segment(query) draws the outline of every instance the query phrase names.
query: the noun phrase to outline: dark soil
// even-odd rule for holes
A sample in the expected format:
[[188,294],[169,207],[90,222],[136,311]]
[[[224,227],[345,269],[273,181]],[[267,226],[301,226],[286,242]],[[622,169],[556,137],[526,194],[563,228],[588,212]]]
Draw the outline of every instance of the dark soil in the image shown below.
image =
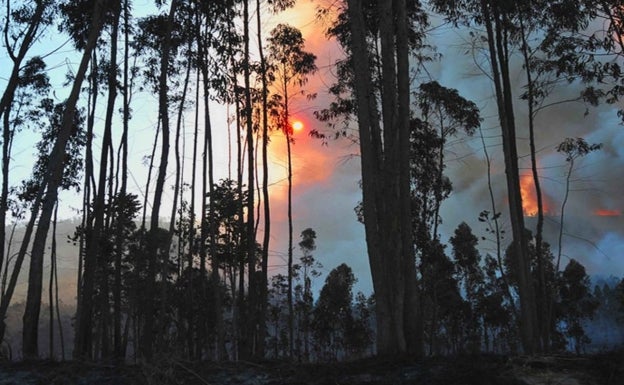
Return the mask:
[[417,361],[404,358],[394,359],[384,359],[374,358],[349,362],[326,364],[296,364],[281,362],[263,362],[259,363],[241,362],[232,363],[190,362],[163,358],[149,364],[116,366],[100,365],[73,361],[63,362],[40,361],[0,364],[0,385],[16,384],[49,385],[55,384],[98,385],[218,385],[275,385],[279,384],[350,385],[542,385],[624,385],[624,351],[580,357],[568,355],[523,357],[482,356],[439,357]]

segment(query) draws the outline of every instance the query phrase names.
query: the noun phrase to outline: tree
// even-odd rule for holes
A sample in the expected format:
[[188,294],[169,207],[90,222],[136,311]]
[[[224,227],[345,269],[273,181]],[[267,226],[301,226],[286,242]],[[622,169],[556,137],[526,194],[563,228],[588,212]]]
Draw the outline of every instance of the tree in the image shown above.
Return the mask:
[[463,22],[467,24],[477,23],[485,26],[488,58],[490,62],[490,77],[494,84],[499,121],[501,128],[510,217],[512,228],[513,241],[517,246],[517,254],[520,306],[520,326],[523,348],[528,354],[538,350],[537,316],[534,291],[530,281],[530,270],[528,252],[528,244],[524,232],[524,222],[518,163],[518,154],[516,142],[516,124],[514,116],[513,92],[510,74],[510,51],[516,42],[510,38],[514,30],[510,21],[517,17],[517,3],[496,2],[487,0],[451,2],[443,0],[433,2],[435,10],[444,14],[454,22]]
[[291,145],[294,141],[292,137],[293,131],[292,124],[290,120],[290,113],[292,94],[302,92],[301,87],[307,83],[308,76],[318,70],[315,64],[316,56],[304,50],[304,40],[300,31],[293,27],[283,24],[279,24],[270,33],[267,59],[270,66],[270,77],[274,80],[274,84],[277,90],[271,97],[271,113],[278,127],[285,135],[287,148],[288,178],[288,272],[289,293],[288,297],[290,349],[292,355],[294,347],[293,291],[292,278],[293,254],[292,185],[292,168]]
[[310,359],[310,338],[311,316],[314,301],[312,287],[312,279],[321,276],[320,270],[323,266],[314,257],[312,253],[316,248],[316,233],[312,228],[307,228],[301,232],[299,246],[303,254],[300,258],[300,262],[292,266],[294,278],[302,281],[303,286],[300,284],[295,287],[295,293],[299,292],[298,299],[296,304],[297,311],[300,315],[299,328],[302,329],[303,351],[303,360],[307,363]]
[[[58,187],[62,184],[64,165],[66,154],[66,145],[69,140],[74,129],[74,120],[76,112],[76,105],[79,95],[80,88],[85,75],[90,58],[103,24],[103,1],[98,0],[93,9],[92,20],[89,30],[88,37],[80,64],[76,72],[71,92],[64,106],[61,124],[52,149],[41,186],[38,190],[32,208],[32,213],[18,257],[20,264],[25,255],[37,216],[41,207],[41,212],[31,254],[31,270],[29,280],[30,302],[34,303],[24,315],[25,320],[30,326],[34,334],[24,333],[24,354],[28,357],[34,357],[38,356],[37,339],[37,330],[41,292],[42,263],[46,239],[53,210],[57,201]],[[11,281],[17,278],[12,276]],[[30,285],[34,286],[30,290]]]
[[318,301],[314,310],[314,331],[320,351],[320,358],[326,360],[331,359],[336,360],[340,352],[344,352],[346,344],[345,338],[349,327],[351,327],[352,319],[351,305],[352,301],[352,290],[353,284],[357,281],[350,267],[343,263],[330,271],[320,292]]
[[[51,99],[45,99],[42,108],[48,119],[47,126],[42,135],[42,140],[37,144],[38,158],[34,165],[32,179],[23,183],[21,198],[30,202],[36,199],[37,192],[44,188],[42,185],[49,167],[51,149],[55,139],[59,134],[65,109],[67,108],[65,103],[53,105]],[[39,315],[42,292],[43,258],[44,250],[40,249],[41,259],[31,257],[29,273],[29,286],[24,317],[23,334],[23,341],[24,354],[30,357],[38,357],[37,347]],[[84,117],[78,111],[74,116],[74,122],[72,123],[71,134],[66,147],[66,157],[61,182],[59,187],[66,190],[79,188],[79,175],[82,170],[83,161],[81,154],[86,141],[84,130]],[[43,239],[34,238],[45,243],[45,235]],[[33,244],[33,250],[39,252],[34,246],[43,247]]]
[[[431,217],[421,225],[428,225],[427,231],[433,240],[438,238],[439,213],[442,202],[449,195],[451,188],[450,181],[444,176],[445,160],[445,147],[448,137],[457,134],[458,130],[462,129],[469,135],[473,135],[475,131],[480,125],[481,120],[479,110],[474,103],[462,97],[457,90],[448,88],[441,85],[436,81],[430,81],[419,85],[418,90],[415,94],[415,103],[418,107],[420,114],[420,118],[413,118],[410,123],[412,131],[410,136],[415,143],[411,146],[412,176],[412,185],[416,186],[416,196],[421,195],[421,203],[417,205],[425,218]],[[431,219],[431,223],[426,222]]]
[[363,214],[368,252],[376,298],[377,350],[382,356],[411,351],[418,353],[421,349],[417,329],[416,276],[411,227],[409,153],[409,83],[407,6],[405,1],[378,1],[373,8],[376,12],[381,46],[380,62],[382,83],[381,116],[378,110],[376,100],[377,90],[374,85],[370,64],[372,57],[369,50],[367,27],[362,4],[358,0],[347,1],[347,13],[350,55],[349,62],[353,72],[352,83],[357,114],[362,168]]
[[602,146],[602,144],[589,144],[582,138],[567,138],[557,146],[557,151],[565,155],[565,159],[568,164],[568,169],[566,175],[566,179],[565,190],[561,208],[559,233],[558,242],[558,250],[556,266],[556,271],[559,270],[563,244],[562,246],[565,207],[569,196],[571,177],[575,164],[578,159],[583,157],[594,151],[599,150]]
[[[9,263],[5,259],[6,221],[6,214],[9,208],[9,188],[11,151],[15,130],[10,125],[19,126],[17,117],[13,117],[14,122],[11,122],[11,114],[19,88],[32,88],[34,92],[40,92],[46,89],[47,77],[43,71],[45,67],[44,61],[39,57],[33,57],[25,64],[26,56],[36,40],[37,36],[45,25],[50,24],[54,8],[52,1],[38,1],[34,3],[24,4],[16,9],[11,9],[11,2],[7,1],[5,19],[2,32],[5,47],[13,65],[0,101],[0,116],[2,120],[2,188],[0,194],[0,253],[0,268]],[[16,277],[9,285],[8,292],[4,293],[0,307],[0,341],[4,339],[5,327],[4,321],[14,290],[14,286],[22,264],[23,258],[18,258],[14,267],[12,276]]]
[[[117,44],[121,11],[121,2],[114,2],[109,10],[112,15],[111,27],[110,54],[107,75],[107,88],[108,94],[103,137],[101,145],[100,166],[97,190],[93,206],[93,214],[94,224],[91,232],[86,238],[85,274],[89,282],[93,279],[95,270],[102,267],[96,265],[103,260],[99,254],[102,248],[102,236],[105,230],[105,215],[104,208],[106,196],[108,177],[112,178],[112,174],[108,176],[109,156],[112,146],[112,122],[117,92]],[[85,327],[79,329],[79,333],[86,333],[78,338],[90,345],[92,329],[85,313],[93,313],[94,299],[88,296],[81,298],[80,317],[85,317]],[[108,330],[107,323],[109,319],[108,310],[108,297],[102,307],[105,311],[100,310],[101,318],[105,325],[102,329],[105,334]],[[103,335],[102,355],[106,357],[110,355],[107,336]],[[84,351],[79,353],[87,356],[88,352]],[[89,289],[85,286],[87,294]]]
[[469,319],[467,319],[467,331],[471,350],[478,350],[481,344],[480,337],[480,318],[478,306],[481,299],[483,290],[484,278],[481,266],[481,257],[477,249],[478,239],[474,236],[470,227],[463,221],[456,229],[450,240],[453,250],[458,278],[463,285],[463,291],[470,308]]
[[575,352],[580,355],[583,344],[591,342],[585,333],[583,326],[583,320],[591,318],[598,307],[598,303],[591,293],[590,286],[590,280],[586,273],[584,266],[579,263],[575,259],[571,259],[560,276],[559,291],[560,301],[559,305],[563,322],[563,327],[565,335],[572,340]]

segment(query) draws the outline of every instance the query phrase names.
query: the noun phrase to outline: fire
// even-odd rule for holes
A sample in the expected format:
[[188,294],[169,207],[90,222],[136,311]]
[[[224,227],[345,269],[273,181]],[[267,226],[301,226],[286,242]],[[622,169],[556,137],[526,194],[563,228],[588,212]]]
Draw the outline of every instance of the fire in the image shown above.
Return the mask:
[[520,176],[520,186],[521,196],[522,200],[523,212],[525,216],[535,216],[538,212],[538,207],[534,185],[532,175],[528,174]]
[[595,209],[593,213],[594,215],[599,216],[614,217],[622,215],[621,210],[615,209]]
[[[538,205],[537,198],[533,176],[532,174],[525,174],[520,176],[520,186],[523,210],[524,216],[536,216],[538,213]],[[542,193],[542,202],[544,214],[548,214],[551,210],[550,209],[550,205],[547,198]]]

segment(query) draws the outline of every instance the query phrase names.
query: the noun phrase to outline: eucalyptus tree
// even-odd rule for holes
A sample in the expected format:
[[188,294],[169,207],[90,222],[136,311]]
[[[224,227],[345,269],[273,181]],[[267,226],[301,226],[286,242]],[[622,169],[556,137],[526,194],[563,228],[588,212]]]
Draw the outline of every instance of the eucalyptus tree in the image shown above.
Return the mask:
[[[118,195],[123,197],[127,195],[128,170],[128,146],[129,124],[131,117],[131,113],[130,102],[134,86],[133,80],[136,67],[132,68],[132,74],[131,76],[130,55],[131,9],[130,0],[123,0],[123,50],[124,54],[123,63],[123,78],[121,90],[123,100],[122,103],[122,120],[123,128],[119,145],[118,166],[118,170],[121,170],[121,180]],[[117,239],[116,248],[113,297],[113,347],[114,357],[119,360],[124,356],[123,352],[122,329],[122,283],[123,237],[124,233],[123,226],[117,226],[116,237]],[[126,219],[117,215],[117,221],[120,222]]]
[[321,276],[322,264],[316,260],[312,253],[316,248],[316,233],[312,228],[307,228],[301,232],[299,246],[302,252],[302,255],[298,264],[293,265],[293,272],[303,285],[298,284],[300,294],[297,303],[298,313],[300,313],[299,324],[298,328],[302,330],[303,336],[296,340],[303,340],[303,360],[308,363],[310,359],[310,342],[311,331],[313,303],[312,279]]
[[[264,227],[263,232],[261,269],[262,273],[261,294],[260,292],[259,304],[262,308],[259,323],[260,330],[266,330],[266,316],[268,296],[268,255],[270,243],[271,231],[271,217],[269,187],[268,147],[269,141],[269,104],[268,98],[269,90],[268,67],[264,52],[264,47],[262,23],[261,0],[256,0],[256,17],[258,44],[259,66],[259,72],[261,83],[261,103],[260,107],[261,115],[261,122],[259,122],[262,134],[262,200],[263,210],[262,214]],[[268,4],[272,12],[278,12],[294,6],[295,0],[268,0]],[[263,356],[265,348],[265,338],[259,338],[259,353]]]
[[455,263],[456,273],[462,286],[463,292],[470,307],[469,318],[465,320],[467,326],[466,330],[472,352],[478,352],[481,346],[481,342],[480,337],[482,333],[480,321],[482,317],[479,313],[479,307],[483,291],[484,281],[484,275],[481,266],[481,256],[477,250],[478,240],[472,232],[472,230],[464,221],[454,230],[454,235],[449,239],[452,246]]
[[[176,13],[180,0],[172,0],[168,13],[162,19],[162,39],[159,43],[158,50],[160,54],[159,68],[157,77],[158,91],[158,113],[162,135],[160,161],[152,205],[150,221],[150,229],[146,242],[147,253],[152,258],[148,266],[148,273],[147,292],[155,296],[155,281],[157,273],[156,255],[169,253],[168,245],[162,249],[158,248],[160,210],[166,175],[169,155],[170,139],[169,104],[169,82],[170,60],[174,55],[173,50],[172,35],[174,27]],[[141,355],[147,359],[152,358],[155,335],[154,324],[155,298],[147,302],[145,323],[140,346]]]
[[344,353],[346,346],[346,338],[349,328],[353,322],[352,311],[352,306],[353,296],[352,289],[357,280],[352,271],[351,267],[343,263],[330,271],[320,292],[314,311],[313,331],[320,351],[319,359],[332,361],[338,359],[340,353]]
[[[422,38],[427,19],[419,3],[398,0],[362,4],[358,1],[348,1],[331,33],[337,36],[348,52],[348,58],[340,68],[343,81],[331,89],[340,98],[322,117],[330,119],[335,116],[356,114],[357,118],[362,167],[363,214],[369,259],[376,298],[377,350],[381,355],[409,352],[422,353],[422,335],[419,331],[415,258],[413,250],[409,160],[410,156],[409,139],[410,103],[409,54],[423,47]],[[353,99],[340,97],[351,90],[355,93]]]
[[566,174],[566,179],[564,195],[561,206],[558,241],[558,251],[555,271],[559,271],[562,253],[563,243],[562,245],[564,222],[564,217],[566,205],[569,197],[571,178],[576,162],[581,158],[586,156],[593,152],[602,148],[602,144],[591,144],[582,138],[567,138],[557,146],[557,151],[563,154],[568,165],[568,168]]
[[[41,293],[42,264],[46,238],[49,229],[51,216],[57,200],[58,190],[63,181],[64,168],[67,157],[67,151],[66,146],[71,137],[75,127],[76,106],[89,61],[103,25],[105,11],[103,1],[98,0],[94,5],[86,39],[83,47],[83,55],[75,74],[73,84],[68,98],[64,105],[62,116],[54,141],[40,186],[35,197],[31,212],[31,217],[27,226],[23,243],[17,258],[23,260],[29,243],[28,241],[33,230],[35,220],[39,217],[37,229],[31,253],[31,271],[29,275],[29,300],[32,304],[24,316],[24,321],[29,327],[24,326],[24,354],[28,357],[34,357],[38,356],[37,333]],[[41,215],[37,215],[41,208]],[[32,291],[30,285],[33,285]]]
[[[11,114],[16,104],[16,97],[21,98],[20,107],[24,103],[32,103],[31,97],[38,93],[45,94],[47,87],[47,76],[44,71],[46,63],[39,57],[32,57],[26,61],[27,54],[36,42],[37,37],[47,25],[51,24],[55,11],[54,2],[44,0],[21,4],[16,9],[11,6],[16,4],[7,0],[5,6],[5,14],[1,29],[4,46],[12,63],[8,78],[0,100],[0,117],[2,121],[2,185],[0,196],[0,270],[5,264],[9,267],[5,257],[7,214],[9,208],[10,174],[11,151],[16,129],[22,119],[18,114]],[[9,286],[9,293],[3,293],[0,309],[0,340],[4,339],[4,320],[14,289]],[[14,274],[18,274],[23,260],[18,259],[18,263],[14,265]]]
[[[415,103],[418,108],[420,116],[412,121],[412,136],[419,136],[421,141],[430,138],[435,146],[427,151],[416,145],[411,147],[413,167],[419,168],[420,172],[412,173],[412,184],[416,186],[428,179],[432,184],[429,192],[432,196],[431,207],[427,207],[426,202],[421,206],[424,211],[431,210],[432,222],[428,227],[432,239],[438,239],[439,212],[442,202],[449,192],[450,183],[444,175],[445,161],[445,148],[448,137],[456,135],[459,130],[464,130],[467,135],[472,135],[480,125],[481,120],[479,110],[475,103],[462,97],[457,90],[444,87],[436,81],[421,83],[415,93]],[[419,164],[418,157],[426,157],[429,156],[437,157],[437,164],[425,166]],[[428,176],[415,174],[421,174],[427,172],[433,174]],[[427,193],[426,189],[422,189],[425,194]],[[437,133],[432,132],[434,129]]]
[[478,24],[485,26],[488,58],[490,62],[490,72],[489,76],[494,84],[499,121],[501,128],[509,208],[513,239],[518,256],[519,292],[521,309],[520,327],[524,351],[532,353],[538,350],[538,336],[537,313],[534,290],[530,277],[530,267],[528,253],[528,243],[524,233],[524,222],[518,162],[518,151],[516,141],[516,126],[512,84],[510,74],[510,52],[515,42],[510,37],[513,31],[513,25],[509,22],[518,16],[518,10],[514,2],[497,2],[485,0],[475,1],[469,0],[458,2],[450,2],[442,0],[432,2],[436,10],[446,15],[455,23]]
[[[93,311],[93,306],[99,306],[100,320],[102,324],[101,330],[103,334],[99,336],[101,340],[102,356],[108,358],[110,354],[109,338],[107,334],[110,322],[108,296],[103,296],[97,304],[92,299],[93,291],[90,286],[95,280],[95,272],[105,260],[101,257],[102,243],[102,236],[106,230],[104,206],[109,185],[106,181],[111,180],[113,176],[109,174],[109,158],[113,156],[109,152],[112,148],[112,134],[113,116],[117,94],[118,85],[117,76],[118,68],[117,59],[119,27],[121,11],[121,2],[113,2],[107,10],[107,24],[110,24],[110,56],[105,62],[107,85],[106,89],[108,93],[100,155],[100,166],[97,187],[93,207],[93,227],[86,238],[86,253],[84,261],[84,291],[80,296],[79,316],[83,320],[77,333],[84,333],[77,339],[86,341],[90,341],[92,332],[90,316]],[[81,16],[81,12],[73,10],[69,5],[65,10],[69,17]],[[90,4],[79,4],[73,3],[73,5],[84,6]],[[74,19],[75,24],[80,25],[79,21]],[[104,287],[108,295],[108,286]],[[105,282],[109,277],[104,277]]]
[[[243,32],[242,36],[243,52],[242,61],[243,83],[243,101],[242,116],[245,127],[245,144],[247,152],[247,184],[249,193],[246,210],[246,224],[247,228],[246,237],[247,250],[248,288],[255,287],[256,269],[256,239],[254,214],[255,202],[255,178],[254,141],[252,112],[251,63],[250,43],[251,39],[249,29],[250,23],[249,0],[242,0],[243,11],[242,16]],[[240,355],[250,357],[254,355],[254,348],[257,337],[256,327],[258,319],[254,310],[257,304],[257,295],[253,290],[249,290],[247,298],[245,311],[247,312],[245,325],[241,325],[242,329]]]
[[292,208],[292,162],[291,145],[294,141],[292,124],[290,119],[293,95],[302,94],[302,87],[308,82],[308,76],[314,73],[317,69],[315,62],[317,56],[304,50],[305,41],[300,31],[294,27],[284,24],[279,24],[270,32],[268,51],[268,60],[270,67],[270,76],[273,80],[274,91],[271,96],[271,112],[277,128],[285,134],[287,152],[288,206],[288,281],[289,331],[291,356],[294,344],[292,269],[293,263],[293,231]]
[[[42,188],[41,184],[44,179],[46,170],[50,161],[50,151],[59,132],[61,127],[63,112],[66,107],[64,103],[54,104],[51,99],[46,99],[42,105],[43,114],[47,122],[40,120],[46,128],[42,134],[42,140],[36,145],[37,151],[37,160],[34,165],[32,178],[23,182],[20,198],[31,203],[35,199],[38,191]],[[43,258],[39,260],[31,256],[31,260],[29,272],[29,281],[26,304],[23,322],[23,338],[24,354],[34,358],[38,355],[38,351],[32,347],[37,343],[37,333],[42,292]],[[84,129],[84,116],[78,111],[74,117],[74,121],[72,125],[72,132],[66,148],[66,158],[61,182],[59,187],[64,190],[80,188],[79,176],[83,166],[82,151],[86,141]]]
[[[239,13],[237,0],[223,2],[197,2],[195,13],[195,25],[191,27],[197,51],[194,57],[198,72],[198,86],[201,93],[201,101],[203,105],[203,120],[204,130],[202,172],[202,211],[199,242],[200,270],[206,273],[206,262],[209,254],[211,261],[211,288],[221,286],[221,278],[216,249],[214,249],[219,230],[213,211],[214,202],[209,197],[214,196],[215,180],[213,137],[214,138],[210,101],[214,100],[225,103],[231,103],[231,94],[238,91],[238,85],[233,86],[237,89],[232,91],[232,84],[236,84],[236,76],[232,79],[230,73],[231,68],[222,63],[231,63],[240,60],[242,38],[234,26]],[[214,321],[216,329],[215,358],[222,359],[226,355],[223,311],[214,311]],[[215,306],[220,307],[223,302],[221,290],[213,290]]]
[[585,332],[583,325],[583,321],[592,318],[600,303],[592,296],[590,278],[586,272],[584,266],[572,258],[563,270],[559,279],[559,293],[560,301],[559,306],[562,313],[565,327],[564,334],[573,341],[573,346],[576,354],[580,355],[583,346],[591,341]]

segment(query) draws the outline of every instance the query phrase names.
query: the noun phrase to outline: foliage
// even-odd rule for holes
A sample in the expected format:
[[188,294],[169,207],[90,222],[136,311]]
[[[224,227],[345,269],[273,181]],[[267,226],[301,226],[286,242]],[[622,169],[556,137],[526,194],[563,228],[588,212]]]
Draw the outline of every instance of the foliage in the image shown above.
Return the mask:
[[584,266],[572,258],[563,271],[559,279],[559,291],[560,301],[559,306],[565,335],[573,341],[574,350],[580,355],[584,344],[591,342],[585,333],[583,326],[583,320],[591,318],[598,307],[598,303],[591,293],[589,276],[587,276]]
[[[41,186],[40,184],[44,179],[44,174],[47,169],[50,154],[56,138],[61,128],[64,110],[64,104],[60,103],[55,105],[51,99],[44,99],[41,103],[40,108],[41,118],[45,118],[48,121],[45,123],[41,141],[37,143],[36,147],[38,151],[37,160],[33,168],[33,175],[31,179],[23,182],[22,191],[20,194],[21,199],[28,201],[32,200]],[[85,116],[78,111],[74,116],[74,120],[72,132],[67,148],[67,155],[65,156],[63,176],[60,187],[65,190],[70,189],[80,190],[81,184],[79,178],[81,172],[84,166],[82,151],[87,139],[84,128]]]

